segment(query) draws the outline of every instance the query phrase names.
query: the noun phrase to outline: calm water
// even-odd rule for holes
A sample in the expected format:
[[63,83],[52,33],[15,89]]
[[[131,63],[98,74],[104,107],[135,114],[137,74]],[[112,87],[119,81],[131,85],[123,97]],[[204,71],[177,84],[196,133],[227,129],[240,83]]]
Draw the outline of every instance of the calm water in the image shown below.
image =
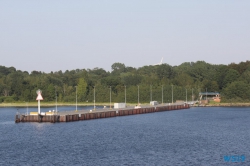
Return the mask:
[[[6,108],[0,108],[0,165],[144,165],[167,165],[171,166],[178,165],[235,165],[250,165],[250,108],[225,108],[192,108],[188,110],[182,110],[129,116],[65,123],[24,123],[14,124],[14,116],[17,112],[17,108]],[[223,158],[226,155],[245,155],[245,162],[231,163],[233,162],[225,162]],[[58,107],[59,111],[66,110],[74,110],[74,107]],[[18,108],[20,112],[26,112],[26,108]],[[29,111],[36,111],[36,108],[29,108]],[[46,111],[53,108],[43,108],[42,111]]]

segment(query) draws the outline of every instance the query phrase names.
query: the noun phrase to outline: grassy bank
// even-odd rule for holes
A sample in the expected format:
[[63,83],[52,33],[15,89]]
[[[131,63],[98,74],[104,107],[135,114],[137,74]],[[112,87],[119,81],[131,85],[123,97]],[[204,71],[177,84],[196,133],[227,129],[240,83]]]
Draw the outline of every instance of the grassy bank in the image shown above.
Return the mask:
[[[194,105],[196,106],[221,107],[234,107],[232,106],[239,107],[250,107],[250,103],[221,103],[211,102],[205,105]],[[0,103],[0,107],[33,107],[37,107],[38,103],[36,102],[31,102],[27,103],[23,102],[17,102],[13,103]],[[57,106],[74,106],[76,105],[76,103],[70,102],[59,102],[58,101]],[[55,105],[55,103],[53,102],[41,102],[41,107],[54,107]],[[90,103],[84,102],[85,103],[78,102],[80,103],[77,103],[78,106],[93,106],[94,104],[94,103]],[[108,106],[111,104],[109,103],[95,103],[96,107],[97,106]],[[128,107],[129,106],[134,106],[138,104],[136,103],[126,103]],[[141,105],[150,105],[147,103],[141,103]],[[111,103],[112,107],[114,103]]]
[[213,107],[250,107],[250,103],[222,103],[212,102],[207,103],[209,104],[201,105],[194,105],[197,106],[207,106],[210,107],[208,106]]
[[[14,103],[0,103],[0,107],[28,107],[26,106],[31,107],[37,107],[38,105],[38,103],[36,102],[31,102],[27,103],[23,102],[16,102]],[[74,106],[77,104],[75,103],[71,102],[59,102],[58,101],[57,106]],[[55,106],[55,102],[41,102],[41,107],[53,107]],[[77,103],[78,106],[92,106],[95,104],[93,103],[85,103],[87,102],[81,103],[82,102],[78,103]],[[96,106],[110,106],[110,103],[95,103]],[[138,103],[126,103],[128,107],[129,106],[134,106]],[[148,105],[148,103],[141,103],[141,105]],[[115,103],[111,103],[112,107],[114,104]]]
[[206,106],[212,106],[216,107],[216,106],[231,107],[250,107],[250,103],[210,103]]

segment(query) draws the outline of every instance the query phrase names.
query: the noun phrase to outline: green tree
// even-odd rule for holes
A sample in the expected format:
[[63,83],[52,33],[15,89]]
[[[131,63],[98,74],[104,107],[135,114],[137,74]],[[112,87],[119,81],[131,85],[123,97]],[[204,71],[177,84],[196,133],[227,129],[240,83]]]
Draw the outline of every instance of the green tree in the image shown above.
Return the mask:
[[248,101],[249,103],[250,93],[250,84],[248,84],[242,81],[234,81],[226,87],[223,91],[223,98],[221,98],[225,101],[232,101],[236,102],[243,101]]
[[202,83],[203,87],[202,85],[202,88],[205,93],[205,89],[209,92],[218,92],[219,91],[219,87],[216,81],[213,81],[205,79]]
[[238,72],[237,71],[233,69],[229,69],[226,74],[223,81],[223,85],[226,86],[234,81],[236,81],[239,77],[240,76]]
[[184,87],[192,87],[192,86],[194,83],[193,78],[187,74],[183,73],[179,75],[178,75],[173,79],[173,83],[176,85]]
[[84,78],[79,78],[77,86],[77,96],[79,100],[80,101],[84,101],[85,98],[87,94],[86,95],[87,89],[87,83]]
[[123,71],[124,73],[126,68],[125,65],[122,63],[117,63],[119,62],[115,63],[111,66],[112,72],[110,72],[114,75],[118,75],[122,73]]
[[250,69],[248,70],[247,70],[243,73],[242,74],[239,79],[240,80],[245,82],[249,84],[250,84]]
[[159,79],[167,78],[169,79],[173,77],[174,75],[173,70],[171,66],[167,64],[161,64],[163,65],[158,65],[156,71],[157,75]]

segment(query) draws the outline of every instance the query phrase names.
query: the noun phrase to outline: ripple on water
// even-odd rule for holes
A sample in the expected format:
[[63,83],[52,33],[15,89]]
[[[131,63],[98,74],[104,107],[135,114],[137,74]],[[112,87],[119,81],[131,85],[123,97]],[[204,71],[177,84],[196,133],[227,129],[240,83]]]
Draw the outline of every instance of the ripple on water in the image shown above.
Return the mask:
[[0,157],[1,155],[0,165],[227,165],[223,159],[223,155],[240,155],[244,154],[246,157],[246,162],[240,165],[246,165],[250,155],[248,147],[250,147],[250,130],[246,123],[250,120],[249,110],[242,108],[238,108],[234,111],[226,108],[192,108],[188,110],[171,111],[139,115],[83,121],[68,123],[23,123],[15,124],[13,119],[16,110],[5,112],[1,110],[0,123],[0,132],[2,133],[0,139]]

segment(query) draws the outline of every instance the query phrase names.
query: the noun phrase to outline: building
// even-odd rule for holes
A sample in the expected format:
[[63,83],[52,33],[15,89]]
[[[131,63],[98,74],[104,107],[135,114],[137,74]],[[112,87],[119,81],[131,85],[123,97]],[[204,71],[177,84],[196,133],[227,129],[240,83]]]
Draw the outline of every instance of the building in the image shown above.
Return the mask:
[[205,100],[206,102],[204,103],[207,103],[209,101],[220,102],[221,101],[220,94],[217,92],[200,92],[199,95],[200,101]]

